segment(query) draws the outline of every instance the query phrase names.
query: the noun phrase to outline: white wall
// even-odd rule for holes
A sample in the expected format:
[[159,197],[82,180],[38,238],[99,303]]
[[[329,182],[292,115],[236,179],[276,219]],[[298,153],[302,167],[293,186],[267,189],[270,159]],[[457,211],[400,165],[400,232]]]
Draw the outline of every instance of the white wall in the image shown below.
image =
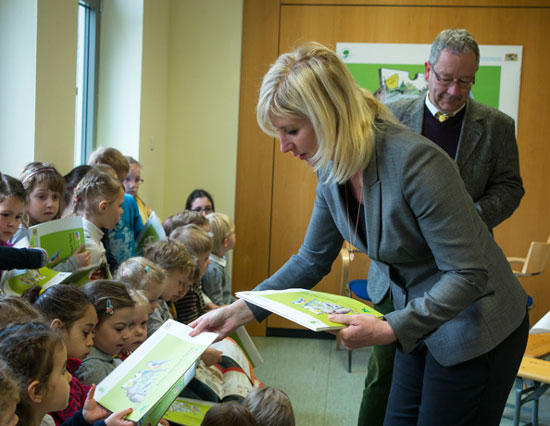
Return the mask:
[[34,152],[35,85],[36,77],[36,36],[37,6],[36,1],[0,0],[0,153],[0,171],[17,177],[26,163],[32,160]]

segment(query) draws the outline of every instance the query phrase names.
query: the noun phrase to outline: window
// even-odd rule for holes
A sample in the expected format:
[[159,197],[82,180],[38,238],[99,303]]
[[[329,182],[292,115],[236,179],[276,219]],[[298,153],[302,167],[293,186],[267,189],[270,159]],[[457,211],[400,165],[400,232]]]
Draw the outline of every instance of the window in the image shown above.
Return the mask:
[[75,165],[85,164],[94,148],[95,138],[96,87],[99,42],[100,0],[79,0],[78,17],[78,30],[76,88],[75,123],[75,140],[74,161]]

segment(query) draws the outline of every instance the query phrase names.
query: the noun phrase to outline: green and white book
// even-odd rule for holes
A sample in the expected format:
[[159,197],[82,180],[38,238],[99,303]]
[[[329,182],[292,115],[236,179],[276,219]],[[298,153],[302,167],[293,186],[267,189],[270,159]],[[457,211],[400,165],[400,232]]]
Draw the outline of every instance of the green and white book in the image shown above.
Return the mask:
[[30,238],[30,244],[35,247],[40,247],[45,249],[48,253],[49,257],[48,268],[52,268],[58,264],[68,259],[79,247],[85,243],[82,217],[78,216],[72,216],[65,218],[46,222],[33,226],[29,228]]
[[345,325],[329,321],[328,314],[370,314],[380,318],[384,316],[371,307],[357,300],[344,296],[321,292],[302,289],[287,289],[285,290],[270,290],[237,292],[236,296],[248,302],[279,315],[314,331],[336,330],[345,328]]
[[173,320],[168,320],[110,374],[98,384],[95,399],[103,406],[109,410],[115,412],[131,407],[133,411],[127,418],[140,424],[147,424],[156,425],[175,399],[194,376],[196,362],[207,348],[218,336],[214,333],[204,332],[194,337],[188,336],[192,328]]
[[163,417],[173,423],[184,426],[200,426],[206,413],[212,406],[216,405],[216,403],[205,401],[178,397],[172,404]]
[[53,285],[62,283],[72,275],[68,272],[60,272],[52,270],[46,267],[42,268],[33,270],[14,270],[6,271],[2,278],[1,288],[3,293],[9,295],[22,295],[24,291],[34,286],[39,286],[45,289]]
[[149,217],[143,229],[136,239],[136,251],[139,255],[143,252],[143,248],[146,244],[160,240],[166,240],[166,234],[158,217],[154,211],[153,211]]

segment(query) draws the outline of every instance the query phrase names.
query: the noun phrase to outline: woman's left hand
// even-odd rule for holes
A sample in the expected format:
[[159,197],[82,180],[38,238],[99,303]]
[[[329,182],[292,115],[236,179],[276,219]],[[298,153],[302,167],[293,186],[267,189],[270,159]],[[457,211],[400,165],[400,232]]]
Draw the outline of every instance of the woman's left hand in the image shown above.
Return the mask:
[[352,350],[360,347],[394,343],[397,338],[390,324],[386,321],[381,320],[372,315],[368,314],[347,315],[343,314],[334,314],[327,317],[331,321],[347,325],[347,327],[337,332],[337,334],[346,348]]

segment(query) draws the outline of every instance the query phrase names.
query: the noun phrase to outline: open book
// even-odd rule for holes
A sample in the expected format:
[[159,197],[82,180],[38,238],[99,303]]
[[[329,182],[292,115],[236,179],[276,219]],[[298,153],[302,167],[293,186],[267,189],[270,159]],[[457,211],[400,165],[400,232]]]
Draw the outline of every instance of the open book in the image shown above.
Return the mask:
[[127,418],[144,425],[148,422],[155,426],[175,399],[194,376],[196,362],[207,348],[218,336],[214,333],[204,332],[194,337],[188,336],[192,328],[173,320],[168,320],[97,386],[95,398],[101,405],[113,412],[132,407],[133,411]]
[[1,289],[4,294],[11,295],[22,295],[24,291],[34,286],[39,286],[45,289],[53,285],[62,283],[72,274],[68,272],[57,272],[45,267],[34,270],[14,270],[6,271],[2,277]]
[[136,252],[141,255],[143,251],[143,248],[146,244],[160,240],[166,240],[166,235],[164,229],[158,217],[154,211],[153,211],[145,224],[143,229],[136,239]]
[[164,418],[175,424],[186,426],[200,426],[206,413],[212,406],[217,404],[211,402],[178,397],[173,403],[165,414]]
[[67,260],[79,247],[85,243],[82,217],[78,216],[72,216],[65,218],[46,222],[33,226],[29,228],[30,238],[30,244],[35,247],[39,247],[43,248],[48,252],[49,260],[47,267],[51,268],[62,262]]
[[229,337],[235,341],[241,348],[252,365],[254,367],[261,365],[264,361],[262,357],[257,348],[253,342],[244,326],[239,326]]
[[277,314],[314,331],[337,330],[346,326],[328,320],[328,314],[370,314],[379,317],[384,316],[369,306],[357,300],[344,296],[302,289],[289,289],[285,290],[270,290],[237,292],[236,296],[250,303]]
[[535,334],[550,333],[550,312],[549,310],[530,330],[530,334]]

